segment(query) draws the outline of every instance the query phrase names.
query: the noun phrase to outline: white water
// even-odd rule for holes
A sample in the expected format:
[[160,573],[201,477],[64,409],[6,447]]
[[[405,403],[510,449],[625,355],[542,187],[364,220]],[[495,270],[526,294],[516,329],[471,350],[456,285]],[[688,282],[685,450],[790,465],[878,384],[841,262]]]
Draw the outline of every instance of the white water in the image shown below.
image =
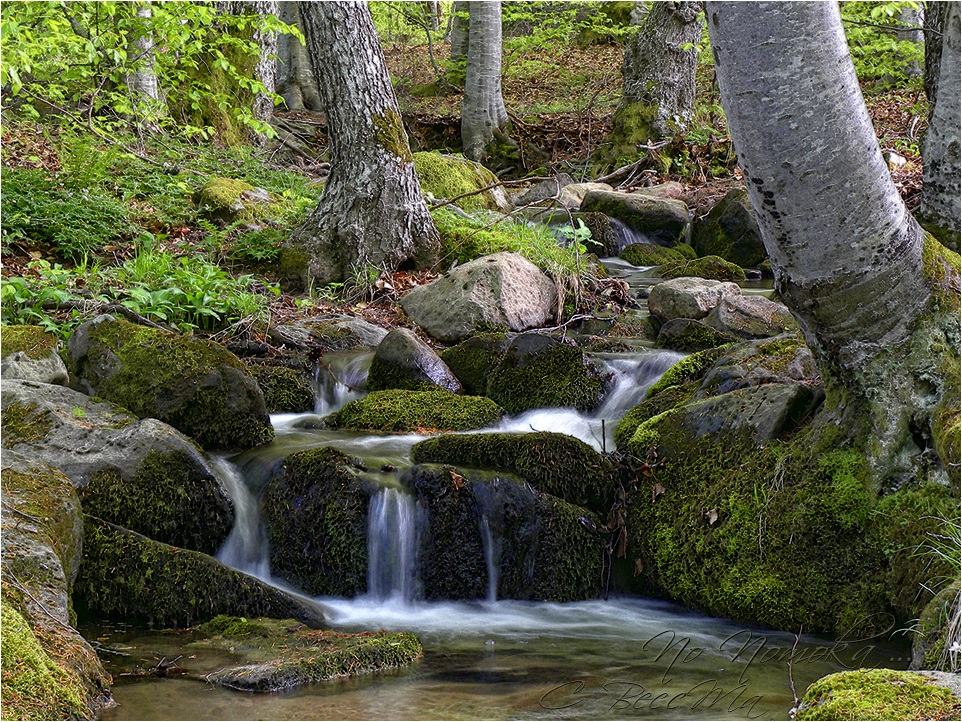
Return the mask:
[[417,519],[415,502],[412,496],[396,488],[384,487],[370,498],[368,520],[368,597],[378,601],[404,604],[411,603],[415,598],[417,591]]
[[362,396],[373,353],[354,354],[350,353],[338,354],[326,354],[315,370],[315,413],[322,416],[338,410],[351,401]]
[[486,598],[488,602],[497,602],[497,596],[499,580],[500,539],[494,535],[486,513],[482,513],[480,525],[481,527],[482,541],[487,573],[487,591]]
[[238,467],[223,457],[212,457],[211,462],[216,476],[224,487],[233,502],[234,512],[234,524],[227,539],[217,554],[217,559],[228,566],[245,572],[266,581],[270,579],[270,565],[266,532],[261,521],[259,502],[243,479]]

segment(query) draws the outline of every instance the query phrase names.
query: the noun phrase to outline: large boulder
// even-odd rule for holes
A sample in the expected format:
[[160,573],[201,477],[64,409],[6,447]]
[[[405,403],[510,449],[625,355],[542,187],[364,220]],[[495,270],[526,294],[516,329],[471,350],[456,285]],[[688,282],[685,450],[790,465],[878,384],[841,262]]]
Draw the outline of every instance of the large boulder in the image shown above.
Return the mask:
[[[484,599],[493,586],[497,598],[561,601],[583,600],[598,596],[601,587],[602,551],[607,538],[595,516],[584,509],[537,490],[509,474],[485,472],[434,465],[416,465],[407,471],[401,481],[415,493],[419,507],[427,511],[419,536],[418,560],[425,599]],[[495,579],[489,578],[487,558]]]
[[718,351],[711,365],[704,369],[697,394],[699,399],[743,388],[772,383],[801,383],[813,388],[820,386],[821,381],[813,354],[799,337],[793,334],[786,334],[769,339],[762,339],[730,345]]
[[705,218],[695,221],[692,231],[692,244],[699,254],[719,256],[741,267],[757,267],[766,260],[767,256],[758,225],[746,191],[742,189],[733,189],[726,194],[711,210]]
[[434,338],[448,342],[458,341],[480,331],[498,329],[519,331],[546,325],[556,311],[557,295],[555,284],[532,263],[517,253],[503,252],[479,258],[460,266],[430,284],[414,288],[402,298],[401,304],[408,315]]
[[59,353],[59,342],[56,336],[37,326],[7,325],[0,327],[0,343],[2,343],[2,360],[0,360],[0,374],[4,380],[18,379],[53,384],[66,384],[68,380],[67,370]]
[[15,451],[3,452],[2,549],[3,581],[0,627],[2,631],[3,717],[7,719],[90,719],[110,701],[110,676],[105,672],[92,648],[75,629],[71,596],[80,561],[82,536],[80,502],[69,480],[59,472]]
[[788,331],[798,331],[798,325],[788,308],[782,304],[774,302],[761,296],[734,295],[723,298],[704,320],[706,324],[721,332],[744,338],[759,338],[776,336]]
[[345,351],[363,348],[374,348],[381,342],[387,333],[385,329],[354,316],[336,314],[305,318],[286,324],[279,324],[271,327],[268,332],[272,340],[279,344],[305,351]]
[[187,627],[223,614],[250,617],[294,618],[312,627],[324,627],[325,621],[321,607],[307,599],[290,594],[248,575],[229,568],[208,555],[167,545],[91,516],[84,516],[83,556],[75,588],[75,600],[80,610],[94,618],[146,624],[162,627]]
[[540,490],[602,514],[607,513],[615,496],[616,472],[610,461],[583,442],[569,435],[547,432],[444,435],[420,442],[412,448],[411,457],[415,464],[436,463],[513,473],[523,478]]
[[623,223],[634,232],[644,235],[650,242],[666,246],[674,245],[681,241],[689,219],[688,209],[685,203],[676,199],[614,191],[593,190],[587,192],[581,205],[581,211],[599,212],[616,219]]
[[70,370],[75,386],[86,393],[102,397],[120,405],[142,418],[151,417],[169,423],[207,448],[247,448],[267,443],[274,437],[260,388],[237,357],[216,343],[141,326],[103,315],[76,328],[68,343]]
[[423,151],[414,154],[415,171],[423,191],[439,199],[451,200],[463,195],[454,204],[465,210],[493,210],[507,213],[512,210],[512,205],[503,187],[497,185],[498,179],[492,172],[479,163],[467,159],[460,155],[447,155],[432,151]]
[[686,260],[684,256],[676,250],[655,244],[647,243],[632,243],[621,248],[618,256],[634,266],[647,267],[673,263],[681,263]]
[[665,322],[675,318],[703,319],[718,305],[722,298],[741,294],[741,290],[735,283],[697,278],[683,277],[660,282],[652,287],[648,300],[649,312],[658,321]]
[[488,397],[456,395],[439,387],[420,391],[395,389],[372,392],[361,398],[351,402],[338,411],[325,417],[325,424],[332,428],[386,432],[460,431],[477,429],[496,424],[503,416],[504,410]]
[[352,597],[366,592],[367,548],[367,522],[369,498],[378,487],[365,477],[356,462],[337,450],[325,447],[297,452],[288,457],[268,482],[263,495],[263,515],[267,530],[272,572],[309,594]]
[[959,718],[960,707],[958,675],[949,675],[937,672],[911,672],[889,669],[858,669],[831,674],[814,681],[805,692],[794,718],[798,720],[946,720]]
[[376,349],[368,377],[368,386],[369,390],[398,389],[419,389],[432,386],[442,388],[455,393],[460,393],[462,388],[461,384],[444,362],[432,348],[418,338],[414,332],[405,328],[396,328],[389,332]]
[[3,414],[3,446],[61,470],[79,490],[86,511],[164,542],[213,554],[229,534],[233,521],[233,505],[202,452],[189,439],[171,427],[155,419],[140,420],[108,402],[95,401],[86,395],[61,386],[22,381],[4,382],[0,398]]
[[488,379],[492,371],[500,361],[512,340],[510,335],[503,333],[483,333],[472,336],[458,344],[442,351],[441,358],[458,378],[466,393],[481,396],[486,395],[488,390]]

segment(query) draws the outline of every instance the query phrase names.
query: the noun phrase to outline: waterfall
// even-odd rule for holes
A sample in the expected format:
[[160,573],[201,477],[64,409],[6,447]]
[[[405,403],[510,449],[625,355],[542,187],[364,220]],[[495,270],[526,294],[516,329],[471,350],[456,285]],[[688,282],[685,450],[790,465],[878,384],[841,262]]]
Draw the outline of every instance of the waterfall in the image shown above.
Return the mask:
[[224,487],[233,502],[234,512],[234,524],[230,533],[217,555],[217,559],[226,565],[257,577],[265,581],[270,579],[270,567],[266,532],[261,521],[259,502],[246,483],[236,465],[222,457],[211,457],[211,463],[216,477]]
[[373,353],[366,353],[356,354],[327,354],[315,368],[315,414],[324,415],[335,412],[351,401],[363,395],[362,388],[365,384]]
[[368,524],[368,595],[377,600],[391,600],[408,603],[414,600],[417,590],[417,513],[414,497],[396,488],[384,487],[370,498]]
[[489,603],[497,601],[500,561],[500,539],[496,539],[492,533],[487,514],[482,512],[481,521],[481,532],[487,575],[487,593],[486,598]]
[[609,217],[610,225],[614,239],[613,246],[611,250],[613,255],[617,255],[621,250],[629,245],[645,243],[655,243],[647,235],[642,232],[632,229],[616,218]]

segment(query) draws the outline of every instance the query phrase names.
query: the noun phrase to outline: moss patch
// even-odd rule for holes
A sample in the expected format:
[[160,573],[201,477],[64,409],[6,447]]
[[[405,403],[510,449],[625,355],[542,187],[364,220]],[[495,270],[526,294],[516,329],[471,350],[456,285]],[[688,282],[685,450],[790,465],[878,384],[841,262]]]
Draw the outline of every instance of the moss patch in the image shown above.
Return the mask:
[[460,343],[441,352],[440,356],[461,383],[466,393],[477,395],[487,394],[488,377],[505,352],[510,341],[509,337],[503,333],[485,333],[473,336]]
[[686,257],[676,250],[655,244],[641,243],[635,243],[627,246],[620,251],[619,257],[631,264],[637,266],[659,266],[664,264],[679,263],[685,261]]
[[697,383],[689,383],[670,386],[649,397],[628,411],[618,423],[614,434],[616,446],[620,449],[625,449],[639,425],[651,418],[671,409],[689,402],[697,391]]
[[717,203],[703,220],[695,224],[692,233],[692,244],[699,254],[706,256],[717,256],[742,267],[756,267],[765,261],[767,256],[746,190],[740,188],[731,190]]
[[958,718],[959,701],[949,689],[932,684],[923,674],[885,669],[860,669],[828,675],[818,680],[806,690],[796,720],[938,720]]
[[2,419],[2,432],[4,445],[10,447],[20,444],[29,444],[39,442],[46,438],[53,425],[53,419],[49,411],[42,409],[35,403],[23,402],[15,402],[7,405],[3,412]]
[[263,393],[266,410],[270,413],[298,413],[313,410],[315,402],[314,390],[302,372],[283,366],[260,364],[248,364],[248,371],[254,378]]
[[[425,151],[413,154],[415,170],[423,191],[442,199],[452,199],[463,194],[476,191],[496,183],[498,179],[492,172],[480,164],[469,160],[460,155],[446,155],[436,152]],[[490,191],[471,195],[456,201],[455,205],[465,210],[497,210],[497,205]]]
[[40,359],[48,356],[56,351],[58,346],[58,340],[56,336],[37,326],[19,325],[5,325],[0,328],[0,344],[3,356],[18,352],[24,353],[30,359]]
[[404,162],[408,163],[414,160],[410,149],[407,135],[405,131],[401,117],[396,110],[389,108],[379,115],[374,116],[373,122],[375,133],[375,138],[380,145]]
[[695,277],[725,281],[743,281],[747,279],[742,268],[718,256],[706,256],[701,258],[663,265],[658,271],[663,278]]
[[651,398],[668,387],[679,385],[702,378],[707,371],[716,361],[727,346],[722,346],[695,353],[682,359],[669,368],[648,390],[645,398]]
[[325,422],[333,428],[339,428],[388,432],[418,432],[471,430],[491,425],[500,420],[504,412],[494,401],[481,397],[456,395],[441,388],[421,391],[403,390],[391,390],[377,391],[350,403],[339,411],[326,417]]

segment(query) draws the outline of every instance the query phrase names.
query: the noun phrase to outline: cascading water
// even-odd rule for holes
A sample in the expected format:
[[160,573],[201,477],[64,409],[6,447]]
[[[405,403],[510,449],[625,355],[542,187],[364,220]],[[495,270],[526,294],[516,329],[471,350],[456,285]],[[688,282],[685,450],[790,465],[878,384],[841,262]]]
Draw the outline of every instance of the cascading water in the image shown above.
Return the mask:
[[489,603],[497,601],[499,577],[500,541],[492,532],[487,514],[482,513],[480,525],[487,573],[487,591],[486,598]]
[[363,353],[361,354],[327,354],[315,369],[315,414],[324,415],[335,412],[351,401],[363,395],[361,389],[365,384],[373,353]]
[[244,480],[238,467],[223,457],[212,457],[211,462],[217,478],[222,484],[233,502],[235,519],[233,527],[227,539],[217,554],[217,559],[228,566],[245,572],[266,581],[270,579],[270,565],[266,532],[261,521],[259,502]]
[[414,601],[417,591],[417,510],[413,497],[397,488],[384,487],[371,497],[369,505],[368,524],[368,596],[378,601],[391,601],[405,604]]

